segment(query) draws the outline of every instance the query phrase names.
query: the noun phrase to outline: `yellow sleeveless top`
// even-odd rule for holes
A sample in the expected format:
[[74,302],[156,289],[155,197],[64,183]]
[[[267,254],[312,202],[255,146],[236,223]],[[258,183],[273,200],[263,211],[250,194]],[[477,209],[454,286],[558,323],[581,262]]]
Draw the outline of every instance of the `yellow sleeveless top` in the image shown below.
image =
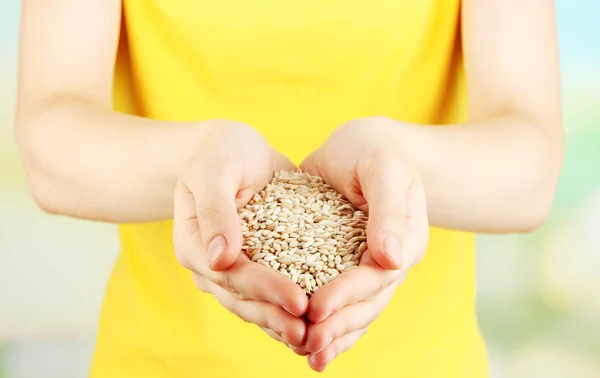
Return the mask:
[[[374,115],[384,115],[408,122],[427,124],[459,122],[466,116],[465,88],[462,67],[459,27],[460,0],[407,1],[385,0],[125,0],[123,28],[115,73],[115,109],[159,120],[199,121],[217,118],[244,122],[258,129],[272,145],[297,163],[321,144],[334,128],[351,119]],[[485,348],[478,330],[475,312],[475,268],[474,235],[432,228],[430,245],[424,260],[412,270],[386,310],[352,349],[337,358],[322,376],[309,370],[306,360],[271,339],[257,327],[243,322],[220,306],[214,298],[195,289],[190,273],[179,266],[175,260],[171,238],[172,221],[120,226],[122,249],[108,285],[91,372],[92,378],[247,377],[273,378],[328,377],[480,378],[488,376]]]

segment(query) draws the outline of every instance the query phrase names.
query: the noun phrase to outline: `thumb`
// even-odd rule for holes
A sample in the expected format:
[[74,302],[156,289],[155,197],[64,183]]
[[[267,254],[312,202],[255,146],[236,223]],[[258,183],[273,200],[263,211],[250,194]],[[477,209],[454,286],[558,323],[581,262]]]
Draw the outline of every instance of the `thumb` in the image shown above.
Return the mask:
[[227,269],[235,262],[240,253],[242,245],[242,231],[235,200],[237,192],[237,183],[223,177],[216,180],[205,180],[195,193],[198,224],[204,252],[207,257],[209,267],[213,270],[218,271]]
[[323,174],[325,173],[320,171],[320,150],[315,150],[308,155],[301,163],[299,167],[302,171],[306,172],[312,175],[318,176],[322,178],[327,181]]
[[410,179],[401,173],[401,165],[395,164],[392,160],[377,162],[369,162],[370,166],[363,170],[365,174],[361,175],[361,170],[357,170],[363,194],[368,205],[369,218],[367,228],[367,243],[369,252],[376,262],[385,269],[396,270],[401,269],[405,264],[405,260],[403,244],[405,235],[407,192],[410,185]]

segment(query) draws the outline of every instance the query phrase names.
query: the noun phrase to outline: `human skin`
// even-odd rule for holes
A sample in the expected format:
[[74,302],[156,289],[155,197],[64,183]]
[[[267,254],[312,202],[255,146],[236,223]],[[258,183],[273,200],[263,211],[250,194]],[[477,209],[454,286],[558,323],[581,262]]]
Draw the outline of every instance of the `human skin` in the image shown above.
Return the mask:
[[[221,120],[193,123],[173,123],[120,114],[112,110],[113,69],[119,32],[121,1],[24,0],[22,15],[16,136],[34,199],[44,211],[73,217],[121,223],[142,222],[175,218],[174,242],[178,261],[193,272],[198,288],[210,292],[235,314],[262,327],[273,337],[288,344],[300,354],[308,354],[311,367],[320,372],[339,354],[351,347],[383,309],[409,269],[423,255],[427,226],[490,233],[530,232],[540,226],[550,210],[562,159],[562,135],[559,93],[559,74],[554,7],[551,0],[463,0],[462,30],[470,115],[466,123],[439,127],[423,127],[381,117],[359,119],[340,126],[323,145],[306,159],[302,167],[322,176],[357,205],[370,210],[368,250],[360,266],[319,290],[309,303],[291,282],[277,283],[274,294],[265,288],[282,278],[273,273],[260,282],[249,277],[264,274],[240,254],[241,233],[234,209],[250,198],[248,193],[265,185],[274,169],[291,168],[290,163],[248,126]],[[212,160],[214,169],[204,169],[209,158],[240,147],[245,137],[256,138],[258,160]],[[349,290],[355,280],[367,278],[370,283],[357,294]],[[299,322],[305,311],[312,324]],[[220,182],[219,187],[208,187],[202,182]],[[232,130],[225,139],[219,128]],[[299,338],[305,338],[306,344],[296,347]],[[341,148],[351,142],[355,149]],[[369,306],[357,304],[367,298]],[[347,159],[329,159],[343,154]],[[284,316],[275,316],[285,307]],[[393,211],[382,210],[391,204]]]
[[[341,126],[301,164],[303,168],[322,177],[355,204],[369,211],[368,250],[357,268],[341,276],[316,293],[310,300],[307,316],[313,323],[309,326],[306,346],[294,350],[302,354],[309,354],[308,363],[314,370],[323,371],[334,358],[354,345],[389,302],[396,287],[402,283],[409,269],[423,257],[427,240],[427,224],[450,229],[490,233],[531,232],[541,225],[550,211],[562,163],[563,141],[559,94],[559,74],[555,18],[553,2],[544,0],[518,1],[466,0],[462,4],[463,40],[468,88],[469,118],[466,123],[439,127],[423,127],[381,117],[355,120]],[[385,248],[385,239],[395,239],[392,248]]]

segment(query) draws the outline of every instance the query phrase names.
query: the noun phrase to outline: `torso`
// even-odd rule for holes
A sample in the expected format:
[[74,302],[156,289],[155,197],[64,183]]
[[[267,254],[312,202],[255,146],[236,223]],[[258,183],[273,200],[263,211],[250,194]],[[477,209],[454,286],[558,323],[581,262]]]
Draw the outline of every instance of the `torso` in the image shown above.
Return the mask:
[[[291,1],[271,0],[124,0],[125,33],[120,45],[115,84],[115,108],[122,111],[161,120],[199,121],[216,118],[231,119],[253,125],[278,149],[298,163],[322,142],[334,128],[353,118],[381,115],[420,124],[461,122],[466,112],[459,34],[460,1],[326,0]],[[310,371],[304,358],[298,357],[255,327],[240,320],[221,307],[215,299],[195,289],[189,272],[178,266],[173,253],[170,221],[149,224],[121,226],[122,251],[110,281],[101,320],[97,349],[92,368],[92,377],[208,377],[212,378],[249,376],[298,378],[318,375]],[[427,256],[411,272],[382,316],[370,328],[367,334],[329,367],[324,377],[409,377],[422,378],[487,377],[485,350],[477,327],[474,305],[475,266],[474,235],[432,228]]]

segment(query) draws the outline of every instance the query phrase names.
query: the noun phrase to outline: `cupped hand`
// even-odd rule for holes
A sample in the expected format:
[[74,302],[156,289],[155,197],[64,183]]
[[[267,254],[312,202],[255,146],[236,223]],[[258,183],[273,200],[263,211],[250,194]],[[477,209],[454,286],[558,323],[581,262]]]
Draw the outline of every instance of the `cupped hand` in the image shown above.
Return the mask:
[[402,124],[382,116],[355,120],[337,129],[320,148],[307,157],[301,165],[303,170],[321,177],[356,206],[368,213],[367,244],[368,248],[363,255],[357,268],[342,274],[317,291],[310,299],[306,316],[311,323],[308,328],[307,340],[303,350],[308,355],[308,363],[315,371],[323,371],[334,358],[350,348],[366,331],[369,326],[383,311],[391,299],[396,289],[404,280],[410,267],[419,262],[423,256],[428,242],[429,228],[424,190],[419,177],[394,141],[398,136]]
[[258,325],[274,338],[289,345],[301,345],[305,337],[306,325],[302,317],[307,309],[308,301],[302,289],[288,279],[272,270],[253,262],[242,251],[242,230],[237,210],[248,202],[254,193],[267,186],[276,170],[294,170],[294,166],[288,159],[274,149],[257,131],[246,125],[225,121],[216,121],[207,127],[211,128],[195,156],[179,179],[175,190],[173,238],[177,260],[183,267],[192,271],[195,284],[201,290],[211,294],[230,311],[245,321]]

